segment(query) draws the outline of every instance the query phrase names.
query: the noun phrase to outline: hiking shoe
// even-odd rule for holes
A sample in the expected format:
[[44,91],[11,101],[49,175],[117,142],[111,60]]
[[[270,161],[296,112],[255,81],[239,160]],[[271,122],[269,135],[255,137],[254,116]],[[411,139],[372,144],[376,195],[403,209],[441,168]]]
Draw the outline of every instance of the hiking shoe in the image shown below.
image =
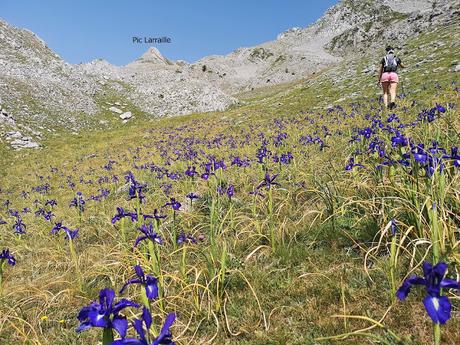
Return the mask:
[[391,111],[393,109],[396,108],[396,106],[395,102],[391,102],[388,107]]

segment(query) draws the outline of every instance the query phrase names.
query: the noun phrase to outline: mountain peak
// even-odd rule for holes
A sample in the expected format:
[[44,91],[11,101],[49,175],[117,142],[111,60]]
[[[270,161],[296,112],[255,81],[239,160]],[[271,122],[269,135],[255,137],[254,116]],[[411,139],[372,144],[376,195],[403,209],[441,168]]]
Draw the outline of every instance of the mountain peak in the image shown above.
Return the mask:
[[164,57],[162,55],[159,50],[155,47],[152,46],[137,60],[143,62],[148,62],[162,64],[169,64],[169,61]]

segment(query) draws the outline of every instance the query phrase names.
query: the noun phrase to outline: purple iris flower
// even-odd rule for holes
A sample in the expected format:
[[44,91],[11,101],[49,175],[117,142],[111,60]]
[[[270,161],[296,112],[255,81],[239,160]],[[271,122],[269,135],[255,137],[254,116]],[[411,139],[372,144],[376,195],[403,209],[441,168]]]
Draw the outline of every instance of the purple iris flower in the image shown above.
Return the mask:
[[128,200],[133,200],[131,199],[139,198],[140,202],[143,203],[145,198],[143,194],[142,195],[142,190],[145,186],[146,185],[135,184],[131,184],[128,191]]
[[426,289],[427,294],[423,301],[423,303],[428,314],[434,323],[438,323],[445,324],[450,317],[451,308],[451,304],[447,296],[441,296],[441,288],[450,288],[460,290],[460,284],[454,280],[444,278],[448,265],[442,261],[434,266],[427,262],[423,262],[423,267],[424,277],[412,276],[405,280],[399,289],[397,290],[396,295],[400,300],[404,300],[410,291],[411,285],[424,285]]
[[34,213],[36,217],[41,216],[42,216],[46,213],[45,212],[44,208],[40,207],[37,211],[34,212],[36,213]]
[[459,167],[460,167],[460,156],[458,152],[458,147],[452,147],[451,150],[451,154],[449,155],[446,154],[441,157],[445,159],[450,159],[454,161],[454,166]]
[[264,158],[266,158],[271,152],[263,145],[262,147],[258,149],[256,156],[258,163],[264,164]]
[[287,165],[288,164],[290,163],[293,158],[293,156],[291,152],[286,152],[288,153],[283,153],[280,158],[280,162]]
[[275,146],[281,146],[283,144],[283,140],[287,138],[288,134],[286,133],[282,133],[280,132],[273,140]]
[[9,210],[7,211],[9,215],[13,216],[11,217],[16,217],[16,218],[20,217],[19,212],[15,210],[11,209],[7,209]]
[[201,176],[202,179],[207,180],[208,180],[211,175],[215,175],[214,170],[212,170],[213,166],[214,168],[215,166],[214,160],[210,160],[212,161],[204,164],[205,170],[205,171]]
[[44,219],[48,221],[52,221],[51,220],[55,215],[51,212],[53,211],[46,211],[43,215]]
[[162,244],[163,242],[160,235],[159,235],[154,231],[152,223],[148,226],[144,224],[138,229],[144,234],[137,238],[135,242],[134,247],[137,247],[140,242],[148,239],[155,243]]
[[150,300],[158,298],[158,279],[150,275],[145,275],[145,274],[140,265],[136,265],[134,268],[137,278],[134,278],[127,281],[120,291],[121,295],[129,284],[142,284],[145,288],[147,298]]
[[400,122],[400,121],[397,115],[393,113],[394,114],[391,114],[387,120],[388,123],[391,123],[393,121]]
[[422,121],[428,121],[429,123],[433,122],[436,118],[436,108],[431,108],[430,110],[426,109],[425,109],[418,115],[418,119]]
[[429,157],[429,161],[425,168],[427,176],[430,177],[434,174],[437,169],[439,169],[439,172],[442,173],[444,169],[444,165],[442,159],[438,157],[434,156],[435,157]]
[[153,216],[156,221],[160,221],[162,219],[166,218],[166,215],[162,215],[160,214],[158,209],[154,209]]
[[139,198],[140,202],[143,203],[145,198],[143,194],[142,195],[143,190],[148,186],[146,184],[142,184],[137,181],[134,176],[132,172],[128,172],[128,173],[125,177],[126,181],[131,183],[128,193],[128,200],[133,200],[131,199]]
[[106,176],[99,176],[98,180],[98,184],[103,185],[101,184],[108,183],[109,183],[109,178]]
[[446,111],[446,109],[441,105],[437,103],[436,104],[436,109],[441,113],[445,113]]
[[434,155],[440,153],[445,154],[447,153],[445,149],[439,146],[439,143],[435,140],[433,140],[432,143],[432,147],[431,147],[428,149],[430,153],[432,153]]
[[398,227],[397,229],[397,227],[395,219],[393,218],[391,221],[391,231],[393,236],[396,235]]
[[77,237],[78,235],[78,233],[80,229],[78,228],[74,230],[67,229],[66,233],[68,239],[73,239]]
[[[311,135],[305,135],[307,136],[302,136],[299,140],[300,143],[304,145],[305,145],[309,144],[314,143],[313,138]],[[356,141],[361,141],[361,139],[359,139],[356,137],[354,138],[358,140]]]
[[23,222],[21,217],[20,216],[16,216],[16,220],[14,224],[13,225],[13,230],[18,234],[25,234],[26,232],[26,226]]
[[[152,317],[149,310],[144,306],[141,319],[134,319],[133,326],[139,338],[131,338],[121,339],[117,340],[109,345],[175,345],[172,339],[172,335],[170,331],[170,328],[174,322],[176,316],[175,313],[169,313],[164,323],[158,336],[150,343],[149,331],[153,321]],[[144,324],[147,331],[145,333]]]
[[7,223],[7,222],[0,218],[0,225],[8,224]]
[[321,151],[325,150],[323,149],[330,146],[326,145],[322,139],[318,137],[318,138],[315,139],[316,143],[319,143],[320,145],[319,150],[320,148],[320,152]]
[[191,200],[191,201],[195,199],[198,199],[199,197],[198,195],[192,192],[189,193],[185,196]]
[[239,157],[234,157],[231,164],[232,166],[235,165],[239,167],[246,167],[250,165],[249,160],[247,159],[243,160]]
[[419,144],[417,147],[416,151],[414,152],[413,153],[414,160],[420,164],[423,165],[427,164],[428,160],[428,155],[425,150],[423,144]]
[[113,164],[116,163],[115,161],[111,160],[109,160],[107,164],[103,166],[104,169],[108,171],[113,169]]
[[117,207],[117,213],[112,219],[111,223],[114,224],[123,218],[127,217],[131,217],[131,219],[133,222],[137,221],[137,214],[124,211],[124,209],[120,207]]
[[197,241],[195,237],[192,235],[190,234],[186,235],[183,231],[178,235],[177,240],[177,244],[180,245],[187,243],[197,243]]
[[128,326],[128,322],[125,316],[119,315],[119,312],[125,308],[130,307],[139,308],[139,305],[126,299],[122,299],[114,305],[115,293],[112,289],[105,288],[100,291],[99,300],[99,304],[95,301],[81,309],[77,317],[81,323],[75,331],[80,332],[92,327],[115,329],[122,338],[125,338]]
[[194,176],[198,175],[198,171],[197,173],[195,166],[190,167],[190,165],[187,170],[185,172],[186,175],[193,178]]
[[235,190],[234,185],[230,185],[227,189],[226,191],[227,195],[229,198],[230,199],[234,196]]
[[55,224],[51,231],[52,234],[56,234],[57,232],[63,228],[62,223],[63,222],[57,222],[59,223],[55,223]]
[[214,171],[215,171],[219,169],[225,170],[227,167],[224,161],[222,159],[221,161],[217,161],[213,160],[214,167]]
[[69,207],[73,207],[77,208],[80,212],[84,212],[84,208],[86,203],[85,200],[84,200],[81,192],[77,192],[77,196],[70,202]]
[[4,261],[6,260],[9,265],[13,266],[16,264],[16,260],[14,256],[11,253],[10,255],[9,249],[3,249],[1,253],[0,254],[0,270]]
[[363,136],[367,139],[371,137],[371,135],[375,132],[369,127],[367,127],[363,129],[358,131],[359,134]]
[[106,198],[109,196],[110,192],[110,190],[102,188],[103,189],[99,189],[100,195],[101,197]]
[[77,237],[79,230],[78,228],[74,230],[72,230],[62,225],[62,222],[58,222],[60,223],[55,223],[55,226],[52,228],[51,232],[52,234],[56,234],[61,230],[62,230],[66,233],[65,236],[66,239],[73,239]]
[[280,184],[274,181],[278,176],[278,174],[276,174],[272,176],[270,176],[268,172],[265,175],[264,180],[258,185],[257,189],[259,189],[263,187],[267,187],[267,189],[270,189],[271,187],[276,185],[279,186]]
[[[41,194],[44,194],[49,191],[50,187],[50,186],[47,182],[46,184],[37,186],[36,187],[32,187],[32,190]],[[44,177],[40,177],[41,179]]]
[[145,214],[142,215],[144,220],[144,221],[148,219],[155,219],[155,222],[158,223],[159,223],[161,219],[166,218],[166,215],[161,215],[157,209],[155,209],[153,215]]
[[49,206],[48,205],[52,207],[55,206],[57,206],[57,204],[56,200],[46,200],[45,205],[45,206]]
[[391,138],[392,146],[393,147],[398,147],[407,146],[408,144],[408,140],[405,136],[400,133],[397,133],[396,135]]
[[170,198],[170,202],[166,203],[164,206],[164,207],[169,206],[171,206],[174,211],[176,211],[180,210],[181,204],[182,203],[178,202],[175,198]]
[[346,171],[350,171],[351,170],[355,167],[363,168],[365,167],[361,164],[356,164],[354,163],[354,159],[352,156],[349,160],[349,161],[346,167],[345,168]]
[[167,176],[169,179],[174,180],[178,180],[180,178],[180,174],[179,174],[175,172],[171,172],[173,173],[168,173]]
[[134,175],[130,170],[127,174],[127,175],[124,176],[126,182],[131,182],[136,181]]
[[210,175],[210,173],[208,172],[206,172],[202,174],[201,177],[203,180],[208,180]]
[[231,164],[233,167],[233,165],[237,165],[239,167],[243,166],[242,165],[242,161],[240,157],[236,156],[237,157],[233,157]]

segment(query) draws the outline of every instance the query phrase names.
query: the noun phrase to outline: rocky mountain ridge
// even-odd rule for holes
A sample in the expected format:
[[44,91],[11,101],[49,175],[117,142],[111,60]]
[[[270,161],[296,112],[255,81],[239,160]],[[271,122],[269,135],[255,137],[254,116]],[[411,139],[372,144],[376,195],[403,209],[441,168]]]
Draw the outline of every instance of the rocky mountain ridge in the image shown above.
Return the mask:
[[205,65],[207,71],[213,71],[207,74],[208,79],[229,93],[235,93],[273,84],[288,82],[309,76],[337,62],[342,61],[344,57],[359,56],[360,52],[384,47],[387,43],[400,44],[408,37],[436,25],[442,25],[458,16],[460,5],[459,1],[445,0],[387,0],[383,1],[369,0],[343,0],[331,8],[316,22],[305,28],[293,28],[279,35],[276,40],[253,47],[238,49],[226,56],[212,56],[206,57],[193,64],[198,70]]
[[[28,30],[16,28],[0,19],[0,96],[3,100],[3,111],[9,116],[0,117],[0,138],[6,139],[11,137],[26,138],[24,146],[39,139],[39,135],[61,128],[76,132],[86,128],[105,128],[115,121],[127,122],[141,114],[153,117],[222,110],[237,102],[234,94],[260,87],[302,79],[351,57],[359,58],[360,51],[380,48],[390,42],[401,45],[407,37],[458,18],[460,5],[456,0],[343,0],[329,9],[317,22],[305,28],[292,28],[278,35],[277,39],[254,47],[240,48],[225,56],[207,56],[192,64],[182,61],[173,61],[163,57],[157,48],[151,47],[141,57],[125,66],[115,66],[102,59],[79,65],[68,64],[47,47],[46,43]],[[18,137],[18,125],[23,126]]]

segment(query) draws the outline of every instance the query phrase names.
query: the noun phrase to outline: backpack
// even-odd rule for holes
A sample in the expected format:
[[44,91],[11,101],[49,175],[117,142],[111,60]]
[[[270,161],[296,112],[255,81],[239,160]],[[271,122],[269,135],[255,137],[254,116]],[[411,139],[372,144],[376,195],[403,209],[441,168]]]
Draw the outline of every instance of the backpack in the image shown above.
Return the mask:
[[384,71],[387,72],[396,72],[398,65],[396,56],[392,53],[389,53],[383,58],[384,62]]

